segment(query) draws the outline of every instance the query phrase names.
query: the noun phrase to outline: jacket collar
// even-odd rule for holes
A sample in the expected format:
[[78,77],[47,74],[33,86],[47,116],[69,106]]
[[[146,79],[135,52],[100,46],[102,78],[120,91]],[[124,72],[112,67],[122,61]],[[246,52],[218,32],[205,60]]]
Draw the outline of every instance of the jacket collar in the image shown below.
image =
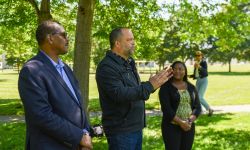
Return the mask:
[[[45,66],[46,68],[49,72],[50,73],[54,76],[57,81],[63,86],[66,91],[79,106],[80,108],[81,106],[81,100],[78,93],[77,92],[79,91],[75,90],[76,88],[74,84],[72,84],[73,90],[74,88],[74,92],[75,91],[80,103],[78,103],[78,101],[74,96],[66,84],[64,80],[63,80],[54,66],[47,56],[40,51],[39,51],[37,55],[37,56],[36,60],[37,59],[41,61],[45,64],[46,64]],[[64,67],[65,71],[65,72],[68,76],[69,80],[73,83],[71,77],[69,75],[68,71],[66,67]]]
[[122,57],[116,54],[110,50],[106,52],[106,56],[110,57],[111,58],[119,64],[121,65],[128,64],[134,61],[132,57],[129,57],[128,60],[126,60]]

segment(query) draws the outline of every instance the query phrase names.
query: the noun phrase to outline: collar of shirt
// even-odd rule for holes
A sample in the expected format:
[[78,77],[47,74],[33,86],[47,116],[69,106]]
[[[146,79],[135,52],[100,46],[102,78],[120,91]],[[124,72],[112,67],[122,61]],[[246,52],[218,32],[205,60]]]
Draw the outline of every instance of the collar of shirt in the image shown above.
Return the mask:
[[46,53],[41,50],[40,51],[48,58],[55,68],[63,68],[64,66],[64,64],[59,57],[58,62],[59,63],[54,62]]
[[62,78],[65,82],[67,86],[68,86],[72,94],[73,94],[77,101],[79,104],[79,102],[73,87],[68,77],[63,68],[64,67],[64,63],[60,60],[62,59],[58,59],[58,63],[54,62],[48,55],[41,50],[40,50],[51,62],[58,72]]

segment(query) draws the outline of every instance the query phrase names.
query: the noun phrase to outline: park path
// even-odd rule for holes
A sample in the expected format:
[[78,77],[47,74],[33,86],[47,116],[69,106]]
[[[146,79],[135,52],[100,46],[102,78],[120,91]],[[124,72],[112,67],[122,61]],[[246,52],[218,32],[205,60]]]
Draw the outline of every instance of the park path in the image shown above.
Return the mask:
[[[250,104],[245,104],[247,105],[233,105],[217,106],[213,106],[214,112],[215,114],[224,113],[231,113],[246,112],[250,112]],[[24,122],[24,116],[10,115],[12,116],[0,116],[0,123],[7,122]],[[157,116],[162,115],[162,114],[161,110],[147,110],[146,112],[147,116]],[[101,116],[101,112],[90,112],[90,117],[97,117]]]

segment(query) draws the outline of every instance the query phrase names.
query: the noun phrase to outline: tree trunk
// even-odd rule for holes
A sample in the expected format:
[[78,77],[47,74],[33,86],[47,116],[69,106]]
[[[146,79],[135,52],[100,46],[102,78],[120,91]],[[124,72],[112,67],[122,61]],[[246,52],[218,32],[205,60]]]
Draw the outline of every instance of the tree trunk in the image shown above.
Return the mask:
[[38,24],[39,24],[43,21],[47,20],[52,19],[52,16],[50,12],[50,0],[42,0],[40,8],[40,11],[37,3],[35,0],[28,0],[28,1],[34,8],[36,12],[37,16]]
[[231,60],[233,59],[229,59],[228,63],[229,65],[229,72],[231,72]]
[[93,20],[94,6],[94,0],[79,0],[77,16],[76,35],[75,42],[74,61],[73,70],[79,82],[84,102],[84,106],[85,110],[88,110],[89,94],[89,73],[90,63],[91,43],[91,29]]
[[39,24],[43,21],[52,19],[52,15],[50,13],[50,0],[42,0],[40,10],[38,16],[38,20]]

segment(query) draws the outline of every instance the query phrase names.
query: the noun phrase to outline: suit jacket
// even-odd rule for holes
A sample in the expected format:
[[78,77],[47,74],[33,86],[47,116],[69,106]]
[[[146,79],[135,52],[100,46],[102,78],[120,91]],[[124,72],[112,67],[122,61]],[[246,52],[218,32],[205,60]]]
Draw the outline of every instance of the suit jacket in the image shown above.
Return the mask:
[[62,150],[77,149],[83,134],[82,130],[89,127],[84,110],[82,107],[82,99],[78,83],[71,70],[66,64],[64,69],[71,83],[77,97],[80,102],[78,102],[56,69],[47,57],[40,51],[38,54],[26,63],[20,72],[18,84],[19,93],[25,109],[26,129],[26,150]]

